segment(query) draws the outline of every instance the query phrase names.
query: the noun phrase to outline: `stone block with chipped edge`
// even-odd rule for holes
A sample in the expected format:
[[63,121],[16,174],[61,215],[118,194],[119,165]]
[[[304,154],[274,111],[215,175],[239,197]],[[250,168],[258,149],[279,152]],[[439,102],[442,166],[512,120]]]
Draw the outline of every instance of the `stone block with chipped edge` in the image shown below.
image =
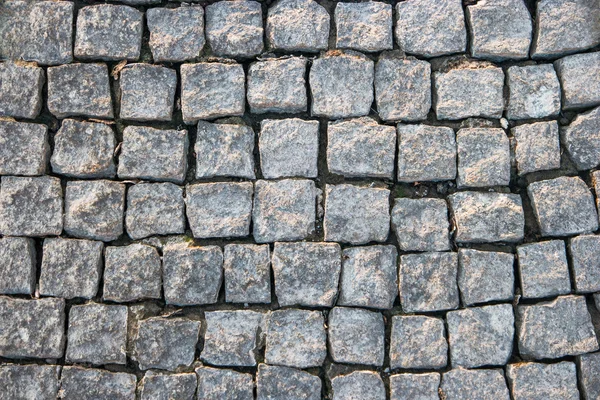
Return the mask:
[[573,162],[578,170],[586,170],[594,168],[600,165],[600,106],[585,113],[577,115],[569,125],[561,127],[561,142],[570,158]]

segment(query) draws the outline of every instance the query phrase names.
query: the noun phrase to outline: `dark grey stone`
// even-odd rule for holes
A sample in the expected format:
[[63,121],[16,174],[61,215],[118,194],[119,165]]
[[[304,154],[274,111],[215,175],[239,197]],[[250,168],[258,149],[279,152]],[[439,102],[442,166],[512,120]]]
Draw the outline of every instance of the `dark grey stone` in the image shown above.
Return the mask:
[[[445,333],[444,321],[439,318],[413,315],[414,316],[399,316],[392,317],[392,324],[389,355],[390,357],[390,367],[393,369],[399,368],[406,369],[437,369],[446,367],[448,360],[448,344],[446,340]],[[439,375],[437,384],[439,385]]]
[[36,257],[35,242],[31,239],[27,238],[9,237],[0,238],[0,276],[4,277],[0,281],[0,293],[5,294],[33,294],[36,284]]
[[41,400],[56,400],[59,388],[59,378],[62,367],[57,365],[27,365],[5,364],[0,367],[0,386],[4,389],[0,394],[0,400],[28,400],[32,399]]
[[271,303],[270,260],[270,251],[268,245],[241,244],[228,244],[224,246],[224,260],[223,264],[225,285],[225,298],[226,302],[237,303]]
[[317,2],[312,0],[280,0],[269,8],[266,23],[266,39],[270,48],[274,50],[293,51],[301,51],[315,53],[321,50],[327,50],[330,25],[330,16],[326,9]]
[[514,255],[510,253],[483,251],[471,249],[459,249],[458,254],[459,258],[458,277],[458,283],[461,294],[462,303],[466,306],[493,301],[512,301],[514,294]]
[[600,165],[600,106],[588,112],[577,115],[570,125],[561,128],[561,140],[569,156],[578,170],[586,170],[594,168]]
[[227,369],[220,369],[205,367],[200,367],[195,370],[198,377],[198,383],[197,400],[212,400],[216,398],[224,400],[254,400],[253,392],[254,384],[252,374],[243,373]]
[[548,297],[570,293],[571,289],[571,283],[569,275],[569,269],[566,254],[565,243],[561,240],[553,240],[527,244],[517,247],[517,251],[521,289],[522,296],[527,299],[534,298]]
[[600,236],[591,234],[578,236],[569,240],[569,246],[572,265],[573,276],[575,289],[577,293],[587,293],[600,292]]
[[600,397],[600,374],[597,373],[600,371],[600,351],[592,354],[585,354],[578,357],[577,362],[579,373],[579,382],[585,399],[596,399]]
[[530,363],[510,364],[507,366],[506,373],[511,390],[512,399],[517,400],[579,400],[580,396],[577,385],[577,377],[575,364],[571,362],[562,362],[555,364]]
[[540,118],[558,115],[561,109],[561,97],[560,84],[554,68],[552,64],[537,64],[539,65],[517,66],[513,66],[507,69],[508,77],[507,86],[508,84],[509,92],[506,117],[515,120],[525,119]]
[[425,373],[421,374],[403,373],[390,376],[389,378],[390,384],[390,400],[439,400],[439,396],[438,391],[441,378],[439,373]]
[[259,364],[256,376],[257,396],[257,400],[286,400],[291,398],[309,400],[320,400],[322,383],[319,377],[303,371],[292,368],[279,366],[271,366],[263,363]]
[[29,123],[8,121],[0,121],[0,175],[21,175],[30,176],[41,175],[45,173],[50,153],[50,147],[48,141],[48,129],[45,125]]
[[562,105],[563,109],[572,109],[586,107],[595,106],[600,104],[600,52],[580,54],[565,57],[554,62],[554,66],[561,82],[562,94]]
[[159,373],[152,371],[147,371],[138,386],[138,392],[141,400],[194,400],[197,386],[197,376],[193,373],[183,373],[173,374]]
[[61,378],[61,387],[59,393],[60,399],[66,400],[134,400],[136,388],[136,375],[122,372],[111,372],[99,369],[84,368],[75,366],[65,366],[62,371]]
[[509,140],[503,129],[497,128],[463,128],[458,131],[456,136],[458,156],[458,167],[457,188],[473,187],[501,186],[510,184],[511,170],[511,161]]
[[146,121],[152,120],[159,121],[170,121],[173,113],[175,93],[177,84],[177,74],[175,70],[156,65],[140,64],[129,64],[120,71],[120,118],[125,120]]
[[0,87],[0,116],[33,119],[37,117],[42,107],[42,91],[45,81],[44,70],[34,64],[22,63],[18,63],[7,61],[0,64],[0,80],[3,84]]
[[335,8],[336,42],[336,48],[346,48],[369,52],[375,52],[393,48],[392,21],[392,5],[381,2],[347,3],[338,2]]
[[152,54],[154,62],[179,62],[193,59],[198,57],[205,44],[204,31],[204,9],[200,6],[183,6],[176,8],[151,8],[146,11],[146,17],[148,28],[150,33],[149,44]]
[[561,160],[561,151],[558,125],[556,121],[548,121],[525,124],[512,128],[511,132],[515,141],[514,152],[519,175],[523,175],[532,172],[555,169],[560,168]]
[[440,397],[449,400],[460,400],[469,398],[478,399],[510,400],[509,390],[506,385],[504,374],[502,369],[480,369],[474,370],[464,369],[459,367],[451,370],[442,375],[442,381],[439,390]]
[[448,208],[444,199],[424,198],[420,199],[396,198],[394,204],[391,215],[392,227],[396,235],[400,249],[403,251],[443,251],[450,250],[450,226],[448,218]]
[[362,399],[363,400],[386,400],[386,391],[383,381],[377,372],[369,371],[356,371],[349,374],[336,377],[330,380],[333,394],[332,400]]

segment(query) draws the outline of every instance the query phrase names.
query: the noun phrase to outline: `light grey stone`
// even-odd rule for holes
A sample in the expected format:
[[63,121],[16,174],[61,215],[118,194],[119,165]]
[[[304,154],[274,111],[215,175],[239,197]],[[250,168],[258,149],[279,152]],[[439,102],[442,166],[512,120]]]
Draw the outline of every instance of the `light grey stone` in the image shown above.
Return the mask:
[[225,285],[225,298],[226,302],[237,303],[271,303],[271,292],[270,251],[268,245],[241,244],[228,244],[224,246],[224,260],[223,264]]
[[200,367],[195,370],[198,377],[198,383],[197,400],[211,400],[217,398],[224,400],[253,400],[253,388],[254,386],[252,374],[243,373],[227,369],[220,369],[205,367]]
[[530,363],[510,364],[507,366],[506,373],[511,390],[512,399],[517,400],[578,400],[580,397],[577,385],[577,377],[575,364],[571,362],[562,362],[555,364]]
[[125,120],[144,121],[170,121],[173,113],[175,93],[177,84],[177,74],[175,70],[156,65],[138,63],[125,66],[120,73],[120,118]]
[[184,400],[194,400],[197,386],[197,377],[195,373],[185,373],[171,374],[159,373],[152,371],[148,371],[140,381],[138,388],[138,392],[141,400],[167,400],[171,399]]
[[595,399],[600,397],[600,374],[597,373],[600,369],[600,351],[592,354],[585,354],[578,357],[577,362],[579,374],[579,382],[585,399]]
[[[399,368],[406,369],[437,369],[446,367],[448,360],[448,344],[446,340],[445,333],[444,321],[440,318],[412,315],[414,316],[396,316],[392,317],[392,325],[390,341],[390,367],[393,369]],[[439,385],[439,375],[437,384]]]
[[403,373],[390,376],[389,378],[390,384],[390,400],[439,400],[439,396],[438,391],[440,383],[441,377],[439,373],[425,373],[421,374]]
[[386,400],[386,391],[383,381],[377,372],[369,371],[356,371],[346,375],[336,377],[330,380],[333,394],[332,400],[362,399],[363,400]]
[[571,283],[569,275],[569,269],[566,254],[565,243],[561,239],[527,244],[517,247],[517,251],[521,289],[522,296],[526,299],[548,297],[570,293],[571,289]]
[[509,139],[503,129],[499,128],[463,128],[458,131],[456,136],[458,157],[458,168],[457,187],[461,188],[470,187],[504,186],[510,184],[511,170],[511,163]]
[[580,235],[569,240],[569,254],[571,255],[574,286],[577,293],[587,293],[600,292],[600,236],[591,234],[589,235]]
[[561,151],[558,125],[556,121],[548,121],[525,124],[512,128],[511,133],[515,141],[514,152],[519,175],[523,175],[532,172],[555,169],[560,168],[561,160]]
[[554,66],[561,82],[562,94],[562,105],[563,109],[573,109],[600,105],[600,52],[593,53],[579,54],[565,57],[554,62]]
[[27,238],[9,237],[0,238],[0,274],[3,278],[0,282],[0,293],[5,294],[33,294],[36,284],[36,257],[35,242],[31,239]]
[[59,378],[61,370],[61,366],[57,365],[27,365],[5,364],[0,367],[0,386],[4,388],[0,395],[0,400],[28,400],[32,398],[39,400],[56,400],[59,388]]
[[272,366],[265,364],[259,364],[256,377],[257,395],[257,400],[286,400],[290,398],[310,400],[320,400],[322,383],[319,377],[303,371],[292,368],[279,366]]
[[41,175],[45,173],[50,153],[50,147],[48,141],[48,130],[47,126],[41,124],[7,121],[0,121],[0,175],[21,175],[30,176]]
[[381,2],[372,1],[361,3],[345,3],[341,2],[337,3],[334,14],[336,29],[336,48],[348,48],[368,52],[375,52],[393,48],[392,19],[392,5]]
[[442,381],[439,390],[440,396],[448,400],[459,400],[469,398],[485,399],[510,400],[509,390],[506,385],[504,374],[502,369],[480,369],[474,370],[464,369],[459,367],[451,370],[442,375]]
[[266,39],[270,48],[274,50],[311,52],[312,53],[327,49],[330,25],[330,16],[326,9],[317,2],[312,0],[278,0],[268,11],[266,22]]
[[509,90],[506,118],[513,120],[540,118],[558,115],[561,109],[561,97],[560,84],[554,68],[552,64],[537,64],[539,65],[517,66],[513,66],[507,69],[508,79],[507,83]]
[[459,249],[458,254],[459,258],[458,277],[458,283],[461,294],[462,303],[466,306],[493,301],[512,301],[514,296],[514,255],[510,253],[483,251],[471,249]]
[[122,372],[110,372],[105,370],[88,368],[84,368],[76,366],[65,366],[62,371],[61,378],[61,387],[59,393],[60,398],[66,400],[79,400],[83,399],[88,400],[133,400],[135,397],[136,385],[136,375]]
[[146,11],[146,17],[148,28],[150,33],[149,44],[152,54],[154,62],[179,62],[189,60],[198,57],[205,44],[204,31],[204,9],[200,6],[183,6],[176,8],[151,8]]
[[448,208],[444,199],[424,198],[420,199],[396,198],[393,206],[391,217],[392,227],[396,235],[400,249],[403,251],[443,251],[450,250],[450,227],[448,217]]
[[44,70],[34,64],[18,63],[7,61],[0,64],[0,80],[3,84],[0,87],[0,116],[33,119],[39,115],[42,105],[42,91],[45,81]]
[[561,140],[570,158],[576,166],[578,170],[586,170],[594,168],[600,165],[600,106],[590,111],[576,116],[570,125],[561,128]]

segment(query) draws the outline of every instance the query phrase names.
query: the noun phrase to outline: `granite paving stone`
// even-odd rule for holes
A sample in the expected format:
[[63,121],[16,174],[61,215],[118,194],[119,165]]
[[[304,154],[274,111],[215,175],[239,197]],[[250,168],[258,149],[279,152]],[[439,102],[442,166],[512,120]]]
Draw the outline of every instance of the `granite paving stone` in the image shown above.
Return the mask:
[[538,400],[547,399],[576,400],[580,398],[577,386],[577,377],[575,364],[571,362],[562,362],[555,364],[530,363],[512,364],[507,365],[506,373],[511,391],[513,400]]
[[338,376],[330,380],[333,394],[332,400],[342,400],[355,398],[359,398],[365,400],[386,400],[386,391],[383,380],[377,372],[369,371],[357,371],[344,375]]
[[439,396],[438,391],[441,378],[439,373],[430,372],[421,374],[405,373],[393,375],[389,376],[390,388],[390,400],[412,400],[416,399],[423,400],[439,400]]
[[578,293],[587,293],[600,292],[600,236],[591,234],[589,235],[580,235],[569,240],[569,253],[571,258],[571,262],[575,291]]
[[473,397],[473,398],[506,400],[510,399],[509,391],[506,385],[504,373],[502,369],[464,369],[459,367],[450,370],[442,375],[442,379],[439,391],[441,396],[448,400],[458,400]]
[[15,237],[4,237],[0,239],[0,276],[4,277],[0,281],[0,293],[5,294],[32,294],[36,286],[36,261],[38,256],[35,247],[34,239]]
[[176,8],[149,8],[146,12],[146,18],[148,29],[150,33],[149,42],[149,46],[151,50],[154,62],[179,62],[188,60],[192,60],[199,56],[205,44],[204,29],[204,10],[202,6],[184,6]]
[[197,400],[211,400],[217,398],[225,400],[251,400],[254,398],[253,393],[254,384],[252,375],[228,369],[221,369],[206,367],[200,367],[195,370],[198,380]]
[[[414,315],[392,316],[392,324],[389,355],[390,359],[390,368],[395,369],[399,368],[406,369],[437,369],[444,368],[448,361],[448,344],[445,335],[444,321],[440,318]],[[419,384],[420,379],[412,379],[405,383]]]
[[494,301],[512,301],[514,294],[514,255],[510,253],[486,251],[482,251],[471,249],[459,249],[458,254],[459,265],[458,268],[458,283],[461,295],[462,303],[467,306],[479,303],[484,303]]
[[21,122],[5,121],[0,121],[0,175],[11,175],[34,176],[45,174],[47,168],[50,151],[50,147],[48,139],[48,130],[47,125]]
[[336,30],[336,48],[341,48],[352,49],[367,52],[376,52],[393,48],[392,21],[392,6],[386,3],[374,2],[354,3],[348,3],[340,2],[336,4],[334,15]]
[[509,91],[507,106],[507,118],[517,120],[523,119],[540,118],[558,115],[561,109],[561,97],[560,84],[555,70],[552,64],[540,64],[520,67],[521,66],[513,66],[507,69],[508,78],[507,83]]
[[29,365],[5,364],[0,367],[0,386],[3,386],[3,391],[0,395],[0,400],[28,400],[28,395],[38,400],[56,400],[60,384],[59,379],[61,371],[61,366],[55,365]]
[[568,56],[555,61],[554,65],[561,84],[562,102],[563,109],[574,109],[600,105],[600,52],[593,52]]
[[69,400],[87,399],[110,400],[131,400],[135,398],[136,384],[136,375],[123,372],[112,372],[100,369],[86,368],[75,366],[65,366],[62,371],[61,376],[61,383],[59,394],[62,399]]
[[600,106],[585,113],[577,115],[570,125],[561,127],[561,141],[566,151],[578,170],[586,170],[594,168],[600,165]]
[[600,370],[600,352],[587,354],[577,357],[577,363],[579,374],[579,382],[581,390],[583,393],[584,398],[589,399],[598,398],[600,395],[600,374],[598,374],[598,370]]
[[555,296],[570,293],[571,289],[571,283],[566,253],[566,249],[564,241],[560,240],[551,240],[517,246],[517,251],[521,291],[522,296],[527,299],[532,298],[538,298]]
[[519,175],[523,175],[528,173],[561,168],[561,152],[559,132],[559,128],[556,121],[546,121],[520,125],[511,129],[511,133],[514,139],[514,155]]
[[394,204],[391,214],[391,219],[392,227],[397,239],[401,251],[445,251],[451,249],[448,214],[448,207],[444,199],[424,198],[420,199],[396,198]]
[[138,385],[138,391],[140,400],[169,399],[194,400],[197,387],[197,377],[195,373],[178,373],[172,374],[155,372],[151,370],[146,372],[144,376],[140,381]]
[[[314,53],[327,49],[330,26],[330,16],[326,9],[315,0],[281,0],[269,7],[266,22],[266,38],[269,48],[273,50],[290,51],[298,51]],[[308,25],[306,21],[312,22]]]
[[32,119],[36,118],[40,113],[42,106],[42,90],[45,83],[45,77],[44,70],[32,63],[18,63],[7,61],[0,64],[0,80],[2,84],[0,87],[0,116],[9,117]]
[[235,303],[271,303],[271,285],[270,252],[268,245],[241,244],[228,244],[224,246],[224,259],[223,264],[224,274],[225,296],[226,302]]
[[319,377],[298,369],[280,366],[274,366],[260,363],[258,367],[256,376],[257,400],[285,400],[291,397],[300,399],[311,400],[319,400],[321,397],[321,391],[322,383]]
[[168,121],[172,118],[177,80],[177,74],[175,70],[159,66],[139,63],[127,65],[121,70],[119,79],[120,89],[120,118],[125,120],[142,121]]

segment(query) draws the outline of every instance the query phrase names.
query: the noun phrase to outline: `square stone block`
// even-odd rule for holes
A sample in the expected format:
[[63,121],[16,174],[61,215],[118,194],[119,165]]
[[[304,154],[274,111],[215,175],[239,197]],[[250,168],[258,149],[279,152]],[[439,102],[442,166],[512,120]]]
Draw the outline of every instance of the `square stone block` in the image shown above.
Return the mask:
[[135,398],[136,392],[136,375],[122,372],[110,372],[105,370],[88,368],[84,368],[76,366],[65,366],[62,371],[61,378],[61,387],[59,393],[64,400],[74,400],[90,398],[101,400],[131,400]]
[[144,121],[170,121],[173,113],[175,93],[177,84],[177,74],[175,70],[156,65],[144,64],[129,64],[120,71],[120,118],[125,120]]
[[237,303],[271,303],[271,286],[270,251],[268,245],[241,244],[228,244],[224,246],[224,260],[223,264],[225,285],[225,298],[226,302]]
[[396,235],[400,249],[403,251],[443,251],[450,250],[451,246],[450,241],[450,226],[448,218],[448,208],[445,199],[424,198],[420,199],[396,198],[393,206],[391,217],[392,227]]
[[599,398],[600,394],[600,374],[597,373],[600,369],[600,352],[589,354],[587,354],[577,357],[577,362],[579,373],[579,381],[583,394],[584,398],[589,399]]
[[62,367],[58,365],[37,365],[33,364],[29,365],[5,364],[0,367],[0,386],[4,388],[2,395],[4,399],[26,400],[28,395],[37,400],[56,400],[60,384],[60,375]]
[[45,174],[50,152],[50,147],[48,141],[48,130],[47,126],[41,124],[7,121],[0,121],[0,175],[18,175],[33,176]]
[[341,400],[348,399],[355,397],[366,400],[386,400],[386,391],[384,383],[380,376],[377,372],[369,371],[356,371],[345,375],[341,375],[331,379],[331,389],[333,393],[333,400]]
[[399,368],[406,369],[437,369],[446,367],[448,354],[448,344],[446,340],[444,322],[441,318],[414,315],[416,316],[396,316],[392,317],[392,325],[390,343],[390,367],[393,369]]
[[2,86],[0,89],[0,116],[33,119],[38,116],[42,106],[42,91],[45,81],[44,70],[34,64],[18,63],[7,61],[0,64],[0,81],[2,81]]
[[[314,53],[328,48],[328,44],[330,25],[330,16],[327,10],[316,1],[310,0],[282,0],[269,7],[266,22],[266,39],[270,48],[274,50],[295,51]],[[311,21],[307,25],[306,21]]]
[[527,244],[517,247],[517,251],[521,289],[521,293],[524,298],[535,298],[550,297],[570,293],[571,289],[571,284],[564,240],[552,240]]
[[470,187],[507,186],[510,182],[511,174],[511,161],[509,140],[503,129],[497,128],[462,128],[456,134],[458,157],[458,168],[457,187],[461,188]]
[[539,65],[519,66],[513,66],[508,69],[508,84],[509,93],[506,118],[516,120],[523,119],[540,118],[558,115],[561,109],[561,96],[560,85],[556,73],[552,64],[537,64]]
[[254,387],[253,376],[250,374],[227,369],[219,369],[207,367],[200,367],[195,370],[198,377],[198,383],[197,400],[210,400],[222,397],[226,394],[226,399],[239,400],[254,400],[253,391]]
[[320,378],[307,372],[292,368],[279,366],[273,366],[265,364],[259,364],[256,376],[257,400],[286,400],[290,398],[295,398],[309,400],[320,400],[322,383]]
[[560,80],[562,91],[562,105],[563,109],[574,109],[599,105],[600,103],[600,52],[580,54],[565,57],[554,62],[554,66]]
[[532,172],[555,169],[560,168],[561,160],[561,151],[558,125],[556,121],[549,121],[547,122],[538,122],[530,124],[524,124],[511,129],[512,135],[515,141],[514,152],[519,175],[523,175]]
[[511,390],[513,400],[543,400],[547,399],[566,400],[576,400],[581,399],[577,385],[577,376],[575,363],[570,362],[562,362],[555,364],[531,363],[510,364],[507,366],[506,373]]
[[576,116],[573,120],[570,125],[561,127],[561,141],[569,156],[578,170],[585,170],[592,169],[600,165],[600,106],[590,111]]
[[151,370],[145,373],[138,386],[138,392],[141,400],[168,399],[172,399],[193,400],[196,394],[197,384],[197,377],[195,373],[178,373],[174,374],[162,373],[158,373]]
[[148,28],[150,33],[149,44],[152,54],[154,62],[179,62],[193,59],[198,57],[205,44],[204,29],[204,10],[202,6],[185,6],[187,7],[169,8],[149,8],[146,12],[146,17]]
[[569,240],[569,246],[575,289],[577,293],[587,293],[600,292],[600,236],[591,234],[578,236]]
[[458,254],[459,259],[458,276],[458,283],[461,294],[462,303],[466,306],[493,301],[512,301],[514,296],[514,255],[510,253],[483,251],[471,249],[459,249]]
[[336,5],[334,14],[336,29],[336,48],[348,48],[368,52],[375,52],[393,48],[392,21],[392,5],[381,2],[347,3],[340,2]]
[[470,398],[486,399],[511,400],[506,383],[504,373],[502,369],[465,369],[458,367],[451,370],[443,374],[439,392],[448,400],[460,400]]
[[390,400],[412,400],[416,399],[423,400],[439,400],[439,396],[438,391],[440,383],[441,377],[439,373],[425,373],[419,374],[403,373],[390,376],[389,378],[390,384]]
[[36,257],[35,242],[31,239],[27,238],[9,237],[0,238],[0,274],[3,278],[0,282],[0,293],[5,294],[34,294],[36,283]]

